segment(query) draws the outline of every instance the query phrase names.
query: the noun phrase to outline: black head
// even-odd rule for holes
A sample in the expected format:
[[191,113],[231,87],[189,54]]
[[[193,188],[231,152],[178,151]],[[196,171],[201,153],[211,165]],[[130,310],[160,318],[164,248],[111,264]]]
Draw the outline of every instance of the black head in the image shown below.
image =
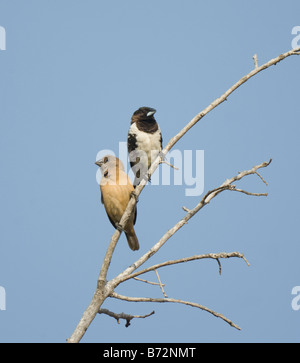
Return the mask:
[[141,121],[147,121],[151,122],[155,121],[154,116],[154,115],[156,112],[157,111],[153,108],[147,107],[141,107],[133,113],[132,118],[132,123],[138,120]]

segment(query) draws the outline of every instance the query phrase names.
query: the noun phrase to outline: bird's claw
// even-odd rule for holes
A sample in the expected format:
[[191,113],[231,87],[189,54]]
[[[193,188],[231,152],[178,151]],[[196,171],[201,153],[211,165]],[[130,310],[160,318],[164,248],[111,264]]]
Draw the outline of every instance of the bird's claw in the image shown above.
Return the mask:
[[116,229],[120,232],[123,232],[124,230],[124,229],[117,221],[115,224]]
[[132,191],[130,194],[130,196],[135,198],[136,202],[137,204],[139,200],[138,201],[138,197],[135,192],[136,191]]

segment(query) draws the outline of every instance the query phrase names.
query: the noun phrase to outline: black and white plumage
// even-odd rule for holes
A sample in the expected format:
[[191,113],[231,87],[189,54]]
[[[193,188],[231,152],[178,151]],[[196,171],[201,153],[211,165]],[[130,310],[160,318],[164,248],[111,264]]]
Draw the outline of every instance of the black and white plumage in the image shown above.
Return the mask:
[[162,149],[162,137],[160,128],[154,117],[156,110],[149,107],[141,107],[133,113],[131,120],[131,125],[128,134],[128,151],[130,164],[135,176],[134,187],[138,185]]

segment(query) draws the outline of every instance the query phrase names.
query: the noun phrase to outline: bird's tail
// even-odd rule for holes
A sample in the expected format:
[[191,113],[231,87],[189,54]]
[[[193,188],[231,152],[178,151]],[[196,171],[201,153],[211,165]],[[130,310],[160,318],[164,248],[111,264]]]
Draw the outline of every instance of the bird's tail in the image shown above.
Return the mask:
[[127,240],[129,246],[131,250],[139,250],[139,244],[138,239],[136,235],[134,230],[132,229],[133,230],[129,232],[125,232],[125,233]]

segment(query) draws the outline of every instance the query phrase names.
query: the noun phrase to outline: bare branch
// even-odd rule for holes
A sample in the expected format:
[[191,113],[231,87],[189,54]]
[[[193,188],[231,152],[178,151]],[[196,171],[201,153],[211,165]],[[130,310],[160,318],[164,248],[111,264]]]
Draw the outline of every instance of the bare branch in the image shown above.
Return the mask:
[[156,298],[134,297],[130,297],[118,294],[119,293],[113,292],[110,296],[117,299],[124,300],[130,302],[148,302],[165,303],[167,302],[172,303],[176,303],[183,304],[201,309],[202,310],[208,312],[213,315],[220,318],[226,322],[231,326],[239,330],[241,330],[241,328],[223,315],[212,310],[202,305],[192,302],[182,300],[178,299],[168,298]]
[[[260,72],[280,62],[291,55],[300,55],[300,47],[282,54],[259,67],[256,68],[243,77],[230,88],[221,96],[215,100],[207,107],[193,118],[180,132],[172,138],[161,153],[149,168],[147,178],[143,179],[139,185],[135,188],[135,196],[132,196],[122,217],[119,223],[121,228],[126,225],[133,211],[139,195],[145,186],[148,180],[156,169],[165,156],[178,141],[197,123],[206,115],[215,108],[226,100],[236,89]],[[117,229],[112,237],[105,256],[97,282],[97,287],[91,302],[83,314],[71,337],[66,341],[71,342],[79,342],[83,336],[99,310],[104,300],[110,295],[113,288],[120,283],[120,276],[114,279],[113,283],[106,283],[106,278],[112,255],[121,233]],[[126,269],[122,275],[130,273],[138,267],[155,252],[180,228],[196,213],[216,195],[219,193],[216,191],[209,196],[207,201],[201,203],[195,209],[190,211],[185,218],[170,230],[166,234],[148,253],[138,260],[138,266],[134,263],[129,273]]]
[[205,259],[216,259],[216,260],[228,258],[240,258],[244,260],[247,264],[249,267],[250,265],[249,263],[243,254],[239,252],[232,252],[230,253],[222,252],[220,253],[211,253],[199,255],[196,255],[179,259],[166,261],[146,268],[142,270],[138,271],[127,276],[122,281],[122,282],[151,271],[156,270],[159,268],[176,264],[184,263],[196,260]]
[[296,48],[293,49],[294,53],[293,55],[299,55],[300,53],[300,47]]
[[155,272],[157,276],[159,283],[161,289],[164,296],[164,297],[168,297],[165,292],[163,288],[163,284],[162,284],[158,273],[156,269],[154,269]]
[[259,178],[266,184],[264,185],[268,185],[268,184],[258,172],[254,173],[259,176]]
[[160,160],[160,162],[158,163],[162,164],[162,163],[166,164],[172,168],[176,170],[179,170],[179,168],[178,168],[173,165],[169,163],[165,160]]
[[216,260],[218,264],[219,268],[219,275],[221,275],[222,271],[222,269],[221,264],[219,259],[217,258]]
[[254,54],[253,58],[255,66],[255,69],[258,68],[257,54]]
[[99,309],[98,313],[101,314],[105,314],[112,317],[116,319],[118,324],[120,323],[120,319],[122,319],[126,320],[126,322],[125,327],[129,327],[130,325],[131,320],[135,318],[145,318],[150,316],[154,314],[155,312],[156,311],[152,311],[151,313],[144,315],[131,315],[123,313],[119,313],[119,314],[109,311],[111,310],[105,309]]
[[[134,277],[135,280],[147,283],[153,285],[158,285],[160,286],[161,284],[159,282],[153,282],[146,280],[140,278]],[[163,285],[161,286],[165,286],[165,284],[162,284]]]
[[228,190],[240,192],[246,194],[246,195],[255,196],[268,196],[268,193],[254,193],[250,192],[240,189],[239,189],[234,186],[230,186],[232,187]]

